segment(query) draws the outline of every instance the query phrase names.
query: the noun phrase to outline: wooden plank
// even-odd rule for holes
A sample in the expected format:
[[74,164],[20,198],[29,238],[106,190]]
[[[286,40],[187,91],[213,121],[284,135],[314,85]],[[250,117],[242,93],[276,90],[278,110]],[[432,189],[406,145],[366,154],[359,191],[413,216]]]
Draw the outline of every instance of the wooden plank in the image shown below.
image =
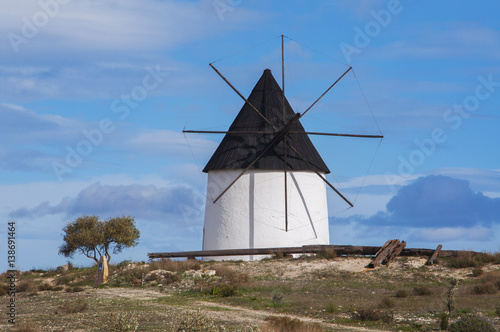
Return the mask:
[[401,241],[394,249],[392,252],[386,259],[383,263],[386,264],[388,264],[394,259],[398,256],[399,256],[402,251],[406,246],[406,242],[405,241]]
[[438,256],[442,248],[442,246],[443,245],[439,244],[435,251],[431,255],[426,263],[426,265],[433,265],[434,261]]

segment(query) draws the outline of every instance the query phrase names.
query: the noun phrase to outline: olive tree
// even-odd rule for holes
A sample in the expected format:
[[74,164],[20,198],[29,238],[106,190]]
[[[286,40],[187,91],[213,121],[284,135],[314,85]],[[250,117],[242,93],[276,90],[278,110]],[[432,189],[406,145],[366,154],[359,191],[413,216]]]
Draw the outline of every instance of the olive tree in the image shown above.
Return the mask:
[[117,217],[101,221],[98,216],[93,216],[82,216],[69,223],[63,228],[64,236],[64,243],[59,250],[59,254],[69,257],[73,257],[74,253],[80,253],[93,260],[97,263],[101,256],[105,256],[109,262],[111,258],[110,252],[116,254],[122,252],[123,249],[136,246],[141,233],[135,226],[135,219],[129,216]]

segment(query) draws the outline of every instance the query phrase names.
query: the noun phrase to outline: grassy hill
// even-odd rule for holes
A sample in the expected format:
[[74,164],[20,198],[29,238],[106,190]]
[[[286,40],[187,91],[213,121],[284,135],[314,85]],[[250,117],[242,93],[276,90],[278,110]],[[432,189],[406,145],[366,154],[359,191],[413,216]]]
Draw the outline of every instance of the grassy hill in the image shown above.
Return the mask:
[[[18,273],[16,285],[16,325],[8,324],[6,317],[2,323],[2,330],[13,331],[223,331],[222,326],[227,331],[422,331],[439,330],[443,315],[452,307],[450,325],[461,318],[471,320],[473,316],[481,317],[500,327],[500,254],[465,255],[460,257],[439,260],[434,266],[424,266],[426,258],[400,257],[390,265],[371,269],[364,268],[371,259],[363,257],[336,257],[331,253],[325,257],[277,258],[252,262],[205,262],[194,260],[181,261],[125,262],[110,266],[109,283],[96,288],[92,288],[97,268],[71,268],[64,272],[35,270]],[[0,290],[5,305],[9,302],[7,272],[0,276],[2,283]],[[192,327],[201,325],[206,328],[196,330]]]

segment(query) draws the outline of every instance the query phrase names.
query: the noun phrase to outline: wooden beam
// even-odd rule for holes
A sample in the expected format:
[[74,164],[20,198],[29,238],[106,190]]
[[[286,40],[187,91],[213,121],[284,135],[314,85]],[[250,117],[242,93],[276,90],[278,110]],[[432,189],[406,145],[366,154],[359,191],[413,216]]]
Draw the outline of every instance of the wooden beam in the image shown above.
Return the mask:
[[[182,133],[190,133],[213,134],[225,134],[244,135],[275,134],[275,132],[269,131],[213,131],[191,130],[183,130]],[[384,138],[384,135],[374,135],[352,134],[333,133],[311,132],[301,132],[291,131],[287,134],[302,135],[316,135],[331,136],[344,137],[367,138]]]
[[[266,248],[238,249],[212,250],[176,252],[148,253],[149,259],[166,258],[200,257],[217,256],[234,256],[257,255],[272,255],[276,252],[282,252],[285,254],[303,254],[316,253],[327,250],[335,250],[336,254],[340,256],[350,255],[371,256],[376,254],[381,248],[377,246],[364,246],[342,245],[308,245],[300,247]],[[401,252],[400,256],[431,256],[435,251],[434,249],[410,248],[404,248]],[[467,253],[480,253],[469,251],[447,250],[441,250],[438,256],[445,257],[458,256]]]
[[442,246],[443,245],[439,244],[436,249],[429,258],[427,262],[426,261],[426,265],[433,265],[434,261],[438,256],[442,248]]

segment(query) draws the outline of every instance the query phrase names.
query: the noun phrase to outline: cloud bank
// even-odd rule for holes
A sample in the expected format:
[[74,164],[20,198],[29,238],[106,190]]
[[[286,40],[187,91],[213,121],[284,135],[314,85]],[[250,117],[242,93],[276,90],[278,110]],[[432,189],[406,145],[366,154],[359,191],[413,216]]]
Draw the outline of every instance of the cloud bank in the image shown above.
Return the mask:
[[494,234],[493,228],[500,225],[500,198],[491,198],[480,192],[473,192],[468,181],[440,175],[424,176],[407,185],[402,187],[394,197],[387,203],[386,211],[381,211],[371,216],[367,217],[357,215],[346,218],[334,218],[335,225],[356,224],[364,228],[383,228],[399,233],[409,233],[410,238],[420,241],[441,241],[462,239],[476,241],[491,239]]
[[205,198],[198,190],[182,185],[174,185],[163,187],[152,185],[133,184],[129,185],[103,185],[96,183],[84,189],[74,197],[65,197],[59,204],[51,205],[46,201],[33,208],[22,208],[9,212],[9,218],[33,218],[51,215],[62,214],[69,218],[73,218],[83,215],[98,215],[103,218],[125,215],[129,215],[137,219],[141,219],[164,222],[168,224],[191,226],[201,225],[203,217]]

